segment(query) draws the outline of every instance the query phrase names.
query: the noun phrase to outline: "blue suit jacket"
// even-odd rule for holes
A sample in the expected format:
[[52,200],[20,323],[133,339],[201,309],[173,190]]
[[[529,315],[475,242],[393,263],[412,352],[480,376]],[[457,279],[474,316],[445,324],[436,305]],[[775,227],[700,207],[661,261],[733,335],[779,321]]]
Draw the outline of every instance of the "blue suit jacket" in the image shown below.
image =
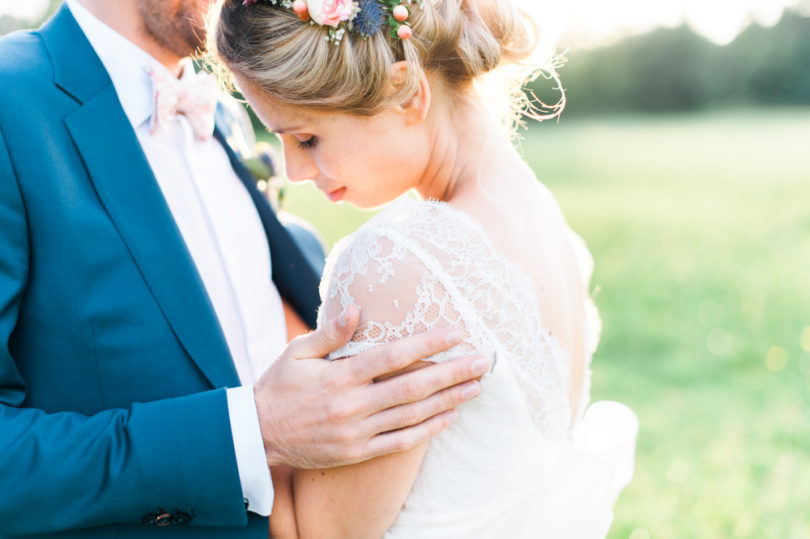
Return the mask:
[[[240,384],[227,345],[200,278],[106,72],[69,11],[64,6],[40,31],[17,33],[0,40],[0,538],[39,532],[45,537],[117,538],[142,537],[267,537],[267,521],[245,511],[233,447],[224,388]],[[253,197],[268,234],[276,285],[307,322],[314,325],[318,301],[316,276],[228,148],[235,168]],[[164,529],[150,525],[163,513],[162,523],[174,523]]]

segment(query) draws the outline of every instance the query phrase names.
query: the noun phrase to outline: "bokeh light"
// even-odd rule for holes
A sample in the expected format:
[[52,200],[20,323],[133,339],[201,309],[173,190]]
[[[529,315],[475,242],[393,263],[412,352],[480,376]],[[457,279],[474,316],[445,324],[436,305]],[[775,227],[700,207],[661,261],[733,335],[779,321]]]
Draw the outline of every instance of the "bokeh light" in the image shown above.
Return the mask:
[[771,371],[780,371],[784,369],[788,361],[788,353],[782,346],[773,346],[767,351],[765,359],[766,368]]

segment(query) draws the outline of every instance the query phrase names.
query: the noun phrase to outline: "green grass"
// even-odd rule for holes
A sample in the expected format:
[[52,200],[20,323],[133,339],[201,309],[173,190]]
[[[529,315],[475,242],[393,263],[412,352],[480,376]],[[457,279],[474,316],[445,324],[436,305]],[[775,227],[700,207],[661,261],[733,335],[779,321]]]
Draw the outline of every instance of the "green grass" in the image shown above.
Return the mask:
[[[804,156],[810,135],[810,110],[781,110],[720,112],[666,117],[585,119],[539,125],[527,133],[520,146],[538,176],[556,194],[572,226],[588,241],[596,260],[597,301],[604,319],[603,339],[594,361],[594,398],[625,401],[638,413],[641,423],[635,478],[618,502],[610,538],[810,538],[810,158]],[[367,219],[369,214],[331,204],[309,186],[295,186],[288,195],[287,209],[311,219],[331,243]]]

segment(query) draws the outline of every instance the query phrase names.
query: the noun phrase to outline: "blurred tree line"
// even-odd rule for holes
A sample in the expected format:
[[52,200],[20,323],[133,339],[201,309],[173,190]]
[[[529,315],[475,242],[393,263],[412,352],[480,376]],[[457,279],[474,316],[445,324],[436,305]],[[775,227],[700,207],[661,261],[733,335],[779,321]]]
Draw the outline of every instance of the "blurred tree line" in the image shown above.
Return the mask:
[[[636,111],[655,112],[695,110],[720,106],[810,105],[810,18],[788,10],[778,24],[770,28],[752,24],[729,45],[719,46],[696,34],[686,26],[670,29],[660,29],[647,34],[626,38],[611,46],[590,50],[574,50],[567,54],[568,62],[559,72],[567,92],[568,104],[566,115]],[[548,82],[541,78],[532,85],[539,97],[555,101]]]

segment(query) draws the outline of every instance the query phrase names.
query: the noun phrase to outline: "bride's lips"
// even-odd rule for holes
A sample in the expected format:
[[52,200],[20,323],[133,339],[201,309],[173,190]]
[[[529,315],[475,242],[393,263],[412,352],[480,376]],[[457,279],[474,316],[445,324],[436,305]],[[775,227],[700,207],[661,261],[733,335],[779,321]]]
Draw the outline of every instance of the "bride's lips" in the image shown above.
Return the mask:
[[346,187],[342,187],[325,193],[332,202],[336,202],[342,199],[346,191]]

